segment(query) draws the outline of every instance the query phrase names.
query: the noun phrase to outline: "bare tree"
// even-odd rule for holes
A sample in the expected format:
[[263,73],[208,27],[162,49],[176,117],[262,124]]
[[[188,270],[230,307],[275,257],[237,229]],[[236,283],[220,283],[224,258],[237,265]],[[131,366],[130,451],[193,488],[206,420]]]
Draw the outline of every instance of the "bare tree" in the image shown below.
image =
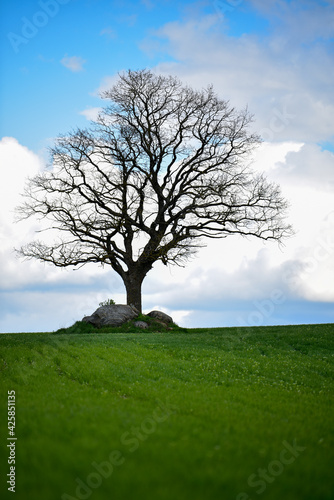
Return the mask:
[[290,231],[290,227],[285,221],[286,204],[277,185],[269,183],[264,177],[253,172],[247,165],[248,156],[259,142],[259,137],[249,132],[248,127],[252,119],[247,110],[237,111],[214,93],[212,86],[197,92],[173,77],[158,76],[147,70],[127,72],[119,76],[118,82],[101,96],[110,102],[89,129],[76,131],[59,137],[51,151],[53,166],[30,180],[25,193],[26,201],[19,209],[21,219],[33,216],[50,221],[50,229],[56,229],[61,237],[50,245],[37,241],[32,242],[18,250],[21,256],[38,259],[61,267],[82,265],[92,262],[110,265],[123,280],[127,294],[127,302],[141,311],[141,287],[145,277],[156,261],[182,265],[201,245],[204,238],[221,238],[235,234],[281,241]]

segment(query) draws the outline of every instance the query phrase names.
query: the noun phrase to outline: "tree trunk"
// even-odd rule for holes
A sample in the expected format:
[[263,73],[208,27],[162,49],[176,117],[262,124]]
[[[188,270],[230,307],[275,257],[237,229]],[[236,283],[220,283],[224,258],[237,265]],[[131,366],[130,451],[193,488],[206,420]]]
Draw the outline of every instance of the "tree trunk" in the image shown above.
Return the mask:
[[127,299],[127,305],[135,306],[139,313],[142,313],[142,294],[141,289],[143,280],[146,275],[142,276],[135,273],[130,273],[132,274],[127,273],[126,277],[123,277],[124,284],[126,289]]

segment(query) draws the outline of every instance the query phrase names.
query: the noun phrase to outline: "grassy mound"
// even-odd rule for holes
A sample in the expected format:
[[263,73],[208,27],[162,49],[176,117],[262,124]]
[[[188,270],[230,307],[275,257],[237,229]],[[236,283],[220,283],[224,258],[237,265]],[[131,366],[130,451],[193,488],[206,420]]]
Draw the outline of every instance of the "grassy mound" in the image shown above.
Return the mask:
[[[134,319],[129,321],[118,327],[104,327],[98,328],[84,321],[78,321],[73,325],[67,328],[62,328],[53,333],[58,334],[76,334],[99,333],[139,333],[148,332],[153,333],[171,332],[169,333],[178,332],[186,332],[187,330],[173,323],[166,325],[159,321],[146,315],[141,314]],[[136,321],[142,321],[148,324],[148,328],[145,329],[134,326]]]

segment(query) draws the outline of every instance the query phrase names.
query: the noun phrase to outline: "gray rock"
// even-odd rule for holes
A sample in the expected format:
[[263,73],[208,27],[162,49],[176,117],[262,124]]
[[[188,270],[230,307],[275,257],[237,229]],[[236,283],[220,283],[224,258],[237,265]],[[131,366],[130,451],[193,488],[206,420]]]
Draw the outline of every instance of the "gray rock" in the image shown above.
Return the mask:
[[137,317],[139,313],[134,307],[127,305],[122,305],[117,304],[104,306],[99,307],[91,316],[84,317],[82,321],[89,323],[99,328],[105,326],[119,326],[128,321]]
[[134,326],[142,329],[147,329],[149,325],[147,325],[149,324],[143,321],[135,321],[134,324]]
[[163,312],[154,310],[147,314],[149,316],[167,325],[170,323],[173,323],[173,319],[170,316]]

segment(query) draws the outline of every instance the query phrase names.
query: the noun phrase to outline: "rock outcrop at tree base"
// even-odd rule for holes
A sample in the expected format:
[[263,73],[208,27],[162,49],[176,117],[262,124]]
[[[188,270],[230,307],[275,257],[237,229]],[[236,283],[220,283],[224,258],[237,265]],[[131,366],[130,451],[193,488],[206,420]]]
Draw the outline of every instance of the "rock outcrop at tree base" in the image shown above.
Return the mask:
[[99,328],[105,326],[120,326],[124,323],[137,317],[139,313],[135,307],[127,305],[121,305],[118,304],[114,305],[101,306],[90,316],[84,317],[82,321],[89,323]]
[[[137,319],[138,320],[133,322],[134,326],[145,330],[150,325],[144,321],[140,320],[138,311],[134,306],[115,304],[111,305],[100,306],[92,315],[83,317],[82,321],[89,323],[98,328],[107,326],[116,327],[121,325],[129,321]],[[146,315],[166,327],[172,323],[173,323],[173,319],[167,314],[160,311],[152,311]]]
[[154,310],[147,314],[149,316],[167,325],[170,323],[173,323],[173,319],[170,316],[163,312]]
[[134,327],[143,329],[147,329],[149,326],[147,322],[142,321],[138,320],[140,321],[135,321],[133,324]]

